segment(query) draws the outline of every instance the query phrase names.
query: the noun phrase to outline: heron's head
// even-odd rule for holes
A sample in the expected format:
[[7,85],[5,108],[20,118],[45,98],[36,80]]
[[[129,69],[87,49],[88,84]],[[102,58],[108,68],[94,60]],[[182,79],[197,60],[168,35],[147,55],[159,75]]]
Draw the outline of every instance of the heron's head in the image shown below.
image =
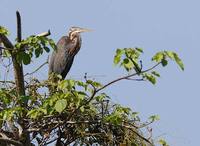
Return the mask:
[[88,32],[92,31],[92,30],[84,28],[76,27],[71,27],[69,31],[69,36],[72,41],[76,36],[80,36],[80,33],[84,32]]

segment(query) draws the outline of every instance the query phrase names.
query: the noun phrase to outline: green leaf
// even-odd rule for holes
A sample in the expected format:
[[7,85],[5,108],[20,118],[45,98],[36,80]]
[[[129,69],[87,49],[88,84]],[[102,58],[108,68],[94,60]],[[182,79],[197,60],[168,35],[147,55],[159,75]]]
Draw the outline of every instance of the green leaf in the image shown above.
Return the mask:
[[7,29],[5,27],[1,26],[0,27],[0,34],[7,35],[5,36],[9,35],[9,33]]
[[97,87],[102,87],[101,83],[91,80],[87,80],[86,83],[92,85],[94,85],[92,86],[99,88]]
[[164,53],[163,52],[159,52],[157,53],[152,57],[152,61],[161,62],[164,58]]
[[11,55],[10,51],[6,50],[3,51],[3,56],[7,57],[11,57]]
[[160,74],[158,72],[154,71],[152,71],[151,74],[153,74],[155,76],[160,77]]
[[127,58],[126,58],[123,60],[124,64],[128,64],[129,63],[129,59]]
[[153,84],[157,83],[156,82],[156,78],[152,75],[146,73],[145,75],[144,73],[144,78],[145,78]]
[[133,67],[134,66],[132,62],[133,61],[131,61],[127,58],[124,59],[122,64],[127,71],[130,71]]
[[27,116],[33,119],[35,119],[42,113],[37,110],[38,109],[33,109],[33,110],[28,111]]
[[117,54],[114,58],[114,64],[117,65],[121,60],[121,56],[117,56]]
[[183,71],[184,69],[184,65],[182,61],[176,53],[171,51],[165,51],[165,53],[170,59],[175,60],[175,61],[179,66]]
[[31,39],[31,43],[35,44],[36,43],[38,42],[38,38],[36,37],[32,37]]
[[28,55],[30,54],[24,53],[23,58],[23,63],[26,65],[30,64],[31,60],[30,56]]
[[152,121],[156,121],[160,120],[160,119],[159,115],[153,115],[148,118]]
[[70,79],[68,80],[63,80],[58,83],[58,88],[62,90],[72,90],[72,89],[75,85],[76,82],[74,80]]
[[170,59],[175,60],[175,61],[182,70],[184,70],[184,65],[182,61],[175,52],[169,51],[165,51],[165,53]]
[[87,91],[88,87],[87,89],[88,85],[87,84],[81,81],[76,81],[77,85],[84,88],[85,91]]
[[141,53],[143,53],[143,49],[141,48],[134,48]]
[[97,88],[102,87],[101,83],[94,81],[93,80],[93,84],[92,82],[93,86],[95,86]]
[[20,100],[24,103],[25,103],[32,97],[28,96],[20,96]]
[[35,48],[35,55],[37,59],[41,53],[41,48],[37,48],[36,50]]
[[176,62],[183,71],[184,69],[184,65],[182,61],[176,53],[174,53],[174,58]]
[[11,103],[13,99],[12,96],[9,95],[13,93],[12,92],[1,89],[0,90],[0,101],[6,104],[10,104]]
[[167,56],[171,59],[174,59],[174,52],[170,51],[164,51]]
[[26,53],[22,51],[17,54],[17,58],[18,62],[21,62],[19,63],[23,62],[25,65],[30,64],[31,59],[29,55],[29,54]]
[[51,39],[48,40],[48,41],[51,47],[55,50],[56,49],[56,45],[54,41]]
[[124,50],[121,49],[117,49],[116,51],[116,55],[120,56],[121,55],[124,53]]
[[44,48],[47,53],[51,51],[50,50],[49,48],[45,46]]
[[86,111],[85,110],[85,109],[82,105],[80,108],[81,113],[82,112]]
[[57,101],[55,105],[55,110],[60,113],[64,111],[63,110],[66,108],[67,104],[67,100],[65,99],[61,99]]
[[168,63],[169,62],[165,59],[162,59],[161,63],[164,68]]
[[119,64],[119,63],[121,60],[122,54],[126,51],[122,49],[117,49],[116,52],[114,59],[114,61],[113,61],[115,65]]
[[41,108],[39,108],[39,112],[40,111],[46,115],[47,113],[47,109]]
[[160,145],[165,146],[169,146],[167,143],[164,139],[160,139],[159,142]]
[[86,83],[88,84],[92,84],[94,82],[91,80],[87,80]]
[[3,116],[3,120],[5,121],[6,120],[10,121],[12,119],[11,112],[9,110],[5,110]]

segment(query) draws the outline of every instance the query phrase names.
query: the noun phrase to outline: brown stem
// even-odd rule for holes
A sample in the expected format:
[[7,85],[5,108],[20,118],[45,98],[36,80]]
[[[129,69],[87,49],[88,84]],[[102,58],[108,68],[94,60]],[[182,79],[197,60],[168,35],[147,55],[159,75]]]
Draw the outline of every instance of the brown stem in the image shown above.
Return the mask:
[[[23,68],[23,64],[18,62],[17,59],[16,53],[13,53],[12,55],[12,59],[14,68],[15,80],[18,93],[20,96],[25,95],[24,78]],[[21,21],[21,17],[19,12],[17,10],[16,14],[17,20],[17,41],[18,43],[22,41],[22,34]],[[22,143],[27,146],[28,146],[32,145],[30,143],[30,137],[29,133],[25,132],[22,135],[23,138]],[[22,127],[23,130],[25,130],[25,125],[24,121],[20,118],[18,122],[19,122],[19,123]],[[23,105],[21,106],[26,107],[27,103],[27,101],[24,103],[21,104]],[[24,48],[19,48],[19,49],[18,51],[24,50],[22,49]]]
[[46,62],[45,62],[42,64],[36,69],[32,72],[31,73],[27,73],[23,76],[31,75],[35,73],[39,70],[44,66],[49,63],[48,62],[47,60]]
[[[102,90],[107,87],[110,86],[110,85],[122,80],[126,79],[130,80],[131,77],[138,75],[138,73],[132,73],[134,74],[124,76],[116,79],[106,84],[102,87],[96,90],[96,92],[100,92],[98,91]],[[154,69],[155,68],[159,65],[160,65],[160,62],[150,68],[140,72],[140,74],[147,72]]]
[[37,35],[37,36],[41,36],[46,37],[50,35],[51,35],[51,33],[49,29],[48,32],[44,32]]
[[19,12],[17,10],[16,14],[17,18],[17,42],[21,42],[22,38],[22,34],[21,23],[21,17]]
[[3,142],[1,143],[11,144],[17,146],[23,146],[23,144],[21,142],[10,139],[0,138],[0,143]]
[[10,48],[13,49],[15,47],[13,45],[8,38],[4,35],[0,33],[0,39],[2,43],[3,43],[6,48]]
[[12,51],[14,50],[14,46],[13,45],[10,41],[5,35],[1,34],[0,33],[0,38],[6,48],[10,48],[10,50],[9,50],[11,54],[12,60],[13,61],[14,73],[15,81],[17,89],[17,93],[20,95],[25,95],[24,84],[23,72],[22,68],[23,69],[21,64],[19,64],[16,58],[16,56]]
[[[17,91],[19,95],[25,95],[24,81],[23,68],[22,63],[19,63],[17,60],[16,54],[11,52],[12,60],[13,61],[14,73],[15,80]],[[20,42],[22,38],[21,33],[22,35],[21,30],[21,18],[19,13],[17,10],[16,14],[17,18],[17,41]],[[15,48],[13,47],[12,47],[13,49]]]

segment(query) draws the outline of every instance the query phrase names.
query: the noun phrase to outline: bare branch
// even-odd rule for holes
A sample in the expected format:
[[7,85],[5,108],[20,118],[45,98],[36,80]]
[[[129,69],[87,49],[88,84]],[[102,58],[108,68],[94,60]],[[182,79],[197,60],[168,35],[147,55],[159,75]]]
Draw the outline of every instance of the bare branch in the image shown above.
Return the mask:
[[144,78],[138,79],[127,78],[126,80],[139,81],[147,81],[143,79]]
[[[112,84],[116,83],[117,82],[125,79],[129,79],[134,76],[139,75],[138,73],[135,73],[133,74],[121,77],[110,82],[106,84],[102,87],[96,90],[96,92],[98,92],[111,85]],[[160,65],[160,62],[150,68],[146,70],[140,72],[140,74],[147,72],[154,69],[155,68],[159,65]]]
[[[55,121],[51,123],[56,124],[53,129],[50,130],[52,130],[64,124],[79,124],[77,125],[84,124],[91,124],[100,123],[103,121],[99,120],[92,120],[94,121],[88,120],[84,120],[86,121]],[[108,126],[116,126],[128,129],[132,131],[134,133],[140,138],[151,145],[153,145],[148,139],[141,135],[140,135],[136,129],[137,129],[139,128],[132,125],[127,125],[123,124],[119,125],[114,125],[110,123],[102,123]],[[33,128],[27,129],[27,131],[32,132],[37,132],[41,130],[42,128],[42,127],[40,128]],[[46,126],[45,124],[44,126]]]
[[0,83],[5,83],[16,84],[12,81],[0,80]]
[[31,75],[35,73],[39,70],[44,66],[49,63],[48,62],[47,60],[46,62],[45,62],[42,64],[36,69],[32,72],[31,73],[27,73],[23,76]]
[[54,139],[50,141],[45,143],[45,145],[48,145],[56,141],[57,140],[59,139],[57,138]]
[[23,144],[21,142],[10,139],[0,138],[0,142],[3,142],[15,145],[16,146],[23,146]]
[[148,140],[148,139],[141,135],[136,131],[132,129],[129,129],[133,132],[139,137],[146,142],[152,146],[154,145]]
[[19,12],[17,10],[16,14],[17,18],[17,41],[20,42],[21,42],[22,38],[22,34],[21,23],[21,17]]
[[[11,52],[13,64],[14,69],[14,73],[16,85],[18,93],[18,94],[23,95],[25,95],[24,81],[23,68],[22,64],[18,63],[16,56],[17,55]],[[21,31],[21,18],[19,13],[17,10],[16,14],[17,18],[17,41],[20,42],[22,37],[21,34],[22,34]]]
[[50,35],[51,35],[51,33],[49,29],[48,32],[44,32],[37,35],[38,36],[42,36],[46,37]]
[[0,46],[0,58],[2,55],[2,49],[4,49],[4,48]]
[[6,48],[10,48],[13,49],[14,47],[10,40],[4,35],[2,34],[0,34],[0,39]]

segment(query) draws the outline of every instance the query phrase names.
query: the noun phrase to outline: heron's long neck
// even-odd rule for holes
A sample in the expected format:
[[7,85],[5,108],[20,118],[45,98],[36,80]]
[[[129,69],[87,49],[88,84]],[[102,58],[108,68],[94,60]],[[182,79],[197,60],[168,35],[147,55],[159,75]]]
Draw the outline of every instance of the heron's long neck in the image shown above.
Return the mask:
[[74,36],[73,37],[69,36],[71,40],[72,45],[70,49],[71,50],[68,50],[70,54],[72,54],[74,56],[77,54],[80,49],[82,41],[81,38],[80,34],[78,34]]
[[75,43],[76,45],[75,49],[76,48],[75,52],[76,50],[76,55],[80,49],[82,42],[82,40],[80,35],[79,33],[76,37],[75,41],[77,42]]

